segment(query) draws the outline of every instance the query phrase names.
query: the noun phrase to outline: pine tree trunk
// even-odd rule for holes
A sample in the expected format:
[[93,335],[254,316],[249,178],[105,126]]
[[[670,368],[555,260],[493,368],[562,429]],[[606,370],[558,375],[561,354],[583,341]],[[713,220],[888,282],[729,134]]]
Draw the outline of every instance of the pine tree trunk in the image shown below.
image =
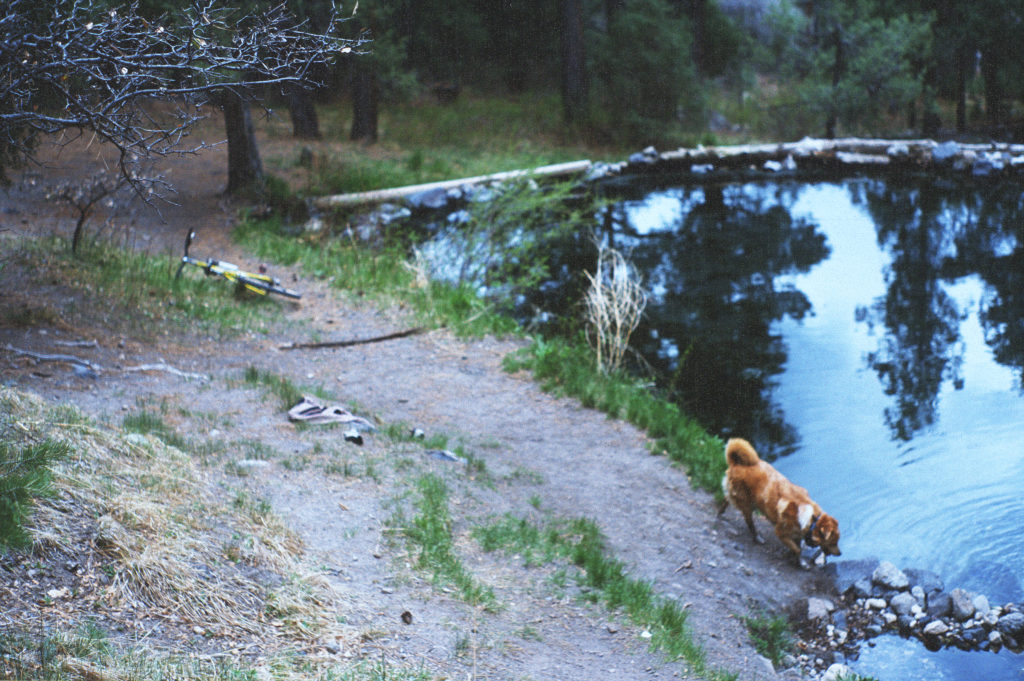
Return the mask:
[[226,193],[233,195],[253,191],[257,192],[262,191],[264,182],[263,169],[256,142],[248,100],[234,91],[228,90],[219,98],[224,116],[228,149],[228,182]]
[[835,28],[833,32],[834,58],[832,77],[832,82],[833,100],[830,104],[830,109],[826,123],[825,136],[826,139],[834,139],[836,135],[836,130],[838,123],[838,116],[837,97],[839,86],[845,71],[845,59],[842,40],[842,33],[839,28]]
[[564,117],[566,123],[570,125],[584,121],[586,114],[587,92],[585,67],[582,0],[562,0],[562,93]]
[[368,60],[356,67],[353,76],[353,90],[352,94],[353,118],[350,136],[351,140],[362,140],[368,142],[376,142],[378,138],[378,101],[379,97],[375,67],[372,61]]
[[311,91],[298,85],[291,85],[288,90],[288,103],[293,129],[293,136],[302,139],[317,139],[321,137],[317,113],[315,108]]
[[966,120],[967,98],[967,85],[968,61],[965,54],[968,51],[962,47],[958,52],[957,69],[957,95],[956,118],[956,130],[958,134],[962,134],[966,132],[967,124]]
[[703,74],[707,69],[706,31],[707,23],[707,0],[689,0],[689,13],[691,22],[692,40],[691,54],[694,62]]

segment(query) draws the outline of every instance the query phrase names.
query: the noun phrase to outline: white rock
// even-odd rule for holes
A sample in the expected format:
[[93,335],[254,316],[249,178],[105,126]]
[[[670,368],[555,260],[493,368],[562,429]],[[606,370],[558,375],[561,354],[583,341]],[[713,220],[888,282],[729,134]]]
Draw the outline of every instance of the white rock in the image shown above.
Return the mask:
[[910,593],[902,592],[892,597],[890,604],[891,608],[899,615],[909,615],[914,607],[918,607],[915,599]]
[[975,617],[984,618],[988,613],[990,609],[989,601],[985,595],[979,594],[973,598],[973,603],[975,610]]
[[909,578],[891,562],[887,561],[881,561],[872,574],[872,582],[888,588],[899,590],[908,588],[909,584]]
[[853,670],[846,665],[837,663],[830,666],[826,671],[821,678],[821,681],[836,681],[853,675]]
[[770,678],[775,676],[775,670],[773,665],[771,661],[767,658],[763,656],[759,655],[756,657],[758,662],[762,667],[766,676]]
[[930,636],[941,636],[949,631],[949,626],[944,622],[940,620],[934,620],[926,625],[923,630],[923,634]]
[[975,610],[974,599],[974,595],[960,588],[956,588],[951,591],[953,610],[953,616],[959,621],[964,621],[970,619],[974,614]]
[[835,610],[835,605],[830,601],[826,599],[812,597],[807,599],[807,620],[812,621],[828,618],[829,614]]
[[881,610],[887,608],[887,602],[882,598],[870,598],[866,599],[864,604],[866,608],[871,609]]

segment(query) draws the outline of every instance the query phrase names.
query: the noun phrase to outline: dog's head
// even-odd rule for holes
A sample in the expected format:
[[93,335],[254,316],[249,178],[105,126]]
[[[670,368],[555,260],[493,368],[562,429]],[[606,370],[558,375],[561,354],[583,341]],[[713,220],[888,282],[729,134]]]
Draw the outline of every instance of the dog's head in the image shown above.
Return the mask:
[[840,537],[840,533],[836,519],[826,513],[822,513],[815,523],[807,539],[807,543],[812,546],[820,547],[826,555],[839,556],[841,553],[838,545]]

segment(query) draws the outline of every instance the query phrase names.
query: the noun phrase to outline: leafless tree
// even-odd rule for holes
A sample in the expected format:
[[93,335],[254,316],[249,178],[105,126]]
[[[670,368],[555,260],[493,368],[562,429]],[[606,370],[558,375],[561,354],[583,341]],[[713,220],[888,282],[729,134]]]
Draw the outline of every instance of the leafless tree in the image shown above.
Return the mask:
[[7,0],[0,12],[0,180],[7,180],[3,171],[34,157],[40,135],[64,131],[90,132],[114,146],[119,152],[119,168],[125,179],[137,189],[145,189],[131,166],[154,157],[198,152],[207,145],[188,136],[208,110],[239,98],[247,103],[251,92],[266,86],[290,87],[308,85],[313,67],[360,50],[367,40],[334,38],[340,17],[332,10],[327,26],[316,33],[288,14],[283,3],[262,12],[245,13],[219,6],[212,0],[193,0],[181,11],[155,19],[141,15],[138,3],[114,7],[105,0]]

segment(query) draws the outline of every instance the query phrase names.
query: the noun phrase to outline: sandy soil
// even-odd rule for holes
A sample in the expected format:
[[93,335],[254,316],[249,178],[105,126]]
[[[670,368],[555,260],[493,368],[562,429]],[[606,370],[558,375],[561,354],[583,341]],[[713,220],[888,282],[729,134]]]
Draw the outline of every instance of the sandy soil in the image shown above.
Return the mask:
[[[407,328],[401,312],[354,303],[297,273],[277,271],[305,295],[300,304],[280,303],[286,320],[267,333],[216,341],[187,331],[156,339],[103,320],[102,301],[85,300],[80,292],[54,286],[27,295],[6,283],[0,290],[9,303],[44,301],[59,311],[59,320],[28,327],[0,324],[0,344],[46,353],[69,352],[57,340],[96,339],[98,347],[72,350],[104,367],[95,378],[80,377],[60,363],[37,364],[0,348],[0,381],[80,408],[112,423],[137,405],[167,404],[175,426],[185,433],[210,433],[210,414],[219,415],[215,436],[231,441],[260,441],[278,454],[243,480],[303,538],[308,556],[323,565],[343,603],[338,614],[354,633],[344,649],[351,655],[421,664],[439,677],[505,679],[687,678],[686,664],[649,651],[644,633],[620,616],[579,600],[577,587],[559,588],[549,579],[552,567],[524,567],[517,557],[482,552],[468,530],[506,512],[533,518],[585,516],[598,522],[613,553],[662,594],[685,604],[696,640],[706,649],[710,666],[738,673],[740,679],[776,678],[751,645],[741,617],[760,607],[776,613],[830,588],[819,572],[796,569],[777,541],[755,546],[734,509],[717,519],[712,496],[692,489],[683,470],[648,452],[645,434],[630,425],[543,392],[527,376],[503,372],[501,358],[518,347],[518,341],[487,339],[465,342],[442,330],[391,341],[331,350],[280,350],[278,346],[292,340],[358,338]],[[132,246],[176,252],[187,228],[201,232],[203,250],[240,263],[254,263],[229,240],[235,207],[219,194],[226,183],[222,151],[172,164],[167,177],[177,185],[179,205],[162,207],[162,217],[142,206],[109,219]],[[449,480],[454,530],[463,563],[484,583],[492,586],[503,608],[495,614],[473,608],[411,566],[405,543],[395,541],[388,525],[415,475],[434,470]],[[443,434],[483,463],[484,472],[427,456],[420,445],[399,453],[380,435],[368,434],[364,446],[344,442],[341,429],[295,428],[274,398],[237,380],[252,365],[306,386],[318,386],[377,422],[422,428],[428,436]],[[36,169],[36,184],[0,196],[0,229],[16,234],[70,229],[71,215],[41,198],[39,188],[64,172],[79,173],[96,159],[81,149],[65,170]],[[118,368],[160,361],[211,378],[201,385],[164,372],[126,372]]]

